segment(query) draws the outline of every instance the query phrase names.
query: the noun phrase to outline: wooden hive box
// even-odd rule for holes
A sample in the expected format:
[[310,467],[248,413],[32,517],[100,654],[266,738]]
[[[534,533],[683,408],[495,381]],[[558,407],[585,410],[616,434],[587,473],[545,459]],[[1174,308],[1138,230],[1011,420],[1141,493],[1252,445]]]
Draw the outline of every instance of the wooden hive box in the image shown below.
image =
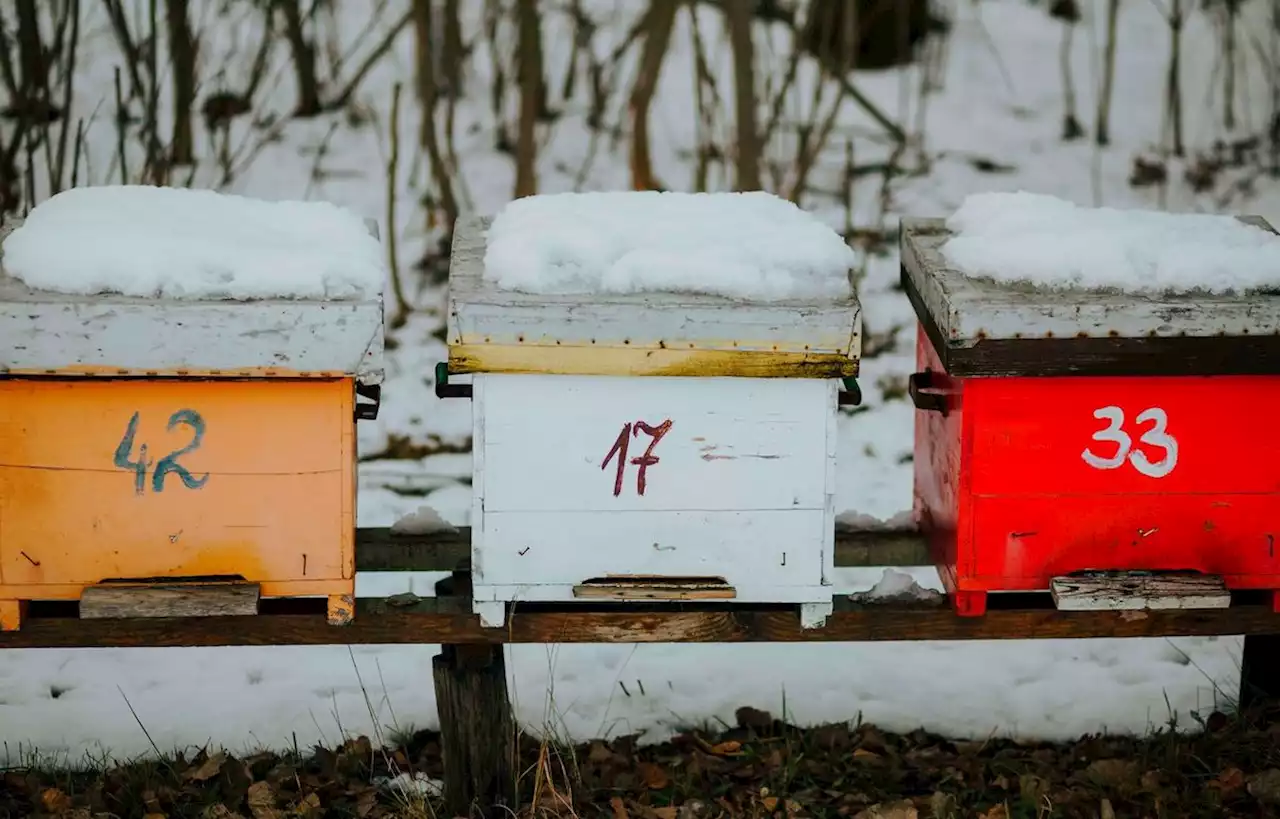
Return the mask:
[[383,317],[381,297],[365,300],[264,299],[243,301],[64,294],[34,289],[4,272],[0,256],[0,626],[17,629],[27,600],[81,600],[82,617],[101,611],[166,613],[147,592],[163,584],[185,602],[169,612],[199,613],[201,591],[211,591],[209,613],[253,613],[260,596],[327,596],[331,623],[349,622],[352,612],[356,499],[354,423],[358,417],[374,417],[382,375]]
[[474,480],[472,563],[474,607],[488,627],[503,624],[507,603],[563,601],[715,601],[799,604],[804,625],[820,625],[831,610],[837,403],[842,381],[858,374],[860,319],[857,297],[771,302],[678,292],[539,294],[498,288],[484,277],[487,217],[460,222],[455,235],[449,281],[449,373],[472,373]]
[[[962,615],[985,613],[988,592],[1052,590],[1060,608],[1228,605],[1231,589],[1279,590],[1280,438],[1268,432],[1270,409],[1280,397],[1280,293],[1272,292],[1217,293],[1127,292],[1101,287],[1062,289],[966,274],[949,264],[942,247],[954,234],[943,219],[903,218],[901,236],[902,282],[918,317],[917,369],[909,385],[915,404],[914,512],[927,533],[942,580]],[[1150,585],[1164,578],[1164,599]],[[1242,220],[1270,231],[1264,221]]]

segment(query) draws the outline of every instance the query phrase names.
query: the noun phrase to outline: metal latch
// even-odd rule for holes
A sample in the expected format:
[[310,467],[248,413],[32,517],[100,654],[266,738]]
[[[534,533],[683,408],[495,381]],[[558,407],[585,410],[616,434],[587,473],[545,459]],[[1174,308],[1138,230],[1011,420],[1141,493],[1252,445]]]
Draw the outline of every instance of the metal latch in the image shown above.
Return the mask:
[[471,398],[473,393],[471,384],[449,385],[449,379],[448,366],[447,362],[438,362],[435,366],[435,393],[438,398]]
[[358,398],[368,398],[371,402],[356,402],[354,412],[355,420],[373,420],[377,418],[380,406],[381,392],[381,386],[376,384],[368,385],[357,382],[355,390]]

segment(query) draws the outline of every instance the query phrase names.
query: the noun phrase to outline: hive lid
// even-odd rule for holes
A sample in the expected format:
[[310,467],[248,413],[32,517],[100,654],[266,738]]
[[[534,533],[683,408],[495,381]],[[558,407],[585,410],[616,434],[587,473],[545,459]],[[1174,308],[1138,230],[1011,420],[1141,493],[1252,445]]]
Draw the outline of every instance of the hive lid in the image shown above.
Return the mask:
[[[1040,244],[1047,259],[1021,281],[1016,270],[1003,271],[1001,279],[962,272],[943,249],[958,233],[942,218],[903,217],[900,238],[902,284],[945,369],[955,376],[1153,375],[1280,374],[1280,267],[1274,268],[1275,288],[1262,283],[1270,273],[1256,270],[1255,286],[1228,291],[1213,281],[1209,289],[1175,291],[1107,286],[1069,286],[1043,283],[1055,253],[1069,252],[1071,237],[1067,232]],[[1095,282],[1120,279],[1109,272],[1085,269],[1082,276]],[[1275,233],[1269,224],[1259,217],[1238,217],[1241,224]],[[1016,252],[997,253],[990,258],[1013,259],[1036,248],[1028,246]],[[1195,270],[1174,269],[1173,277],[1194,275]],[[1176,263],[1189,261],[1165,258],[1161,263]],[[1095,236],[1080,238],[1082,242],[1099,241]]]
[[[74,189],[45,202],[27,217],[0,226],[0,374],[71,374],[177,376],[353,376],[366,385],[380,383],[383,377],[383,312],[381,286],[374,283],[373,259],[368,244],[354,251],[365,270],[339,282],[301,269],[292,272],[294,288],[303,295],[289,295],[290,277],[284,276],[284,287],[258,281],[220,293],[208,273],[220,264],[208,260],[220,250],[211,246],[200,247],[200,236],[182,236],[165,246],[164,223],[154,225],[156,241],[149,246],[143,229],[115,244],[91,240],[119,222],[118,214],[102,212],[118,193],[125,200],[137,193],[134,185],[102,189]],[[274,257],[242,259],[242,270],[265,272],[280,264],[306,264],[307,252],[290,255],[286,247],[276,246]],[[184,293],[179,281],[165,273],[167,263],[204,264],[206,293],[198,281]],[[40,211],[72,193],[88,192],[83,200],[70,199],[72,207]],[[143,205],[131,213],[144,220],[157,201],[143,191]],[[376,246],[376,229],[358,221],[364,240]],[[130,266],[130,254],[140,254],[136,268]],[[159,294],[142,295],[152,285]],[[116,284],[116,292],[102,292]]]
[[[740,282],[720,267],[714,247],[699,247],[692,240],[656,248],[647,260],[683,269],[662,272],[668,282],[704,268],[721,292],[646,289],[626,283],[610,288],[575,287],[518,289],[506,285],[494,270],[495,257],[511,260],[526,252],[563,259],[575,249],[534,247],[532,241],[512,241],[492,254],[491,217],[475,217],[459,221],[455,230],[449,276],[448,340],[452,372],[514,372],[563,374],[800,377],[839,377],[856,375],[860,350],[860,304],[848,280],[848,268],[841,268],[843,288],[827,281],[789,282],[756,284],[735,292]],[[839,251],[834,245],[813,243],[787,251],[785,225],[777,226],[772,262],[785,268],[791,260],[803,273],[829,268]],[[601,228],[578,220],[559,223],[566,241],[596,242]],[[578,277],[618,276],[617,264],[608,271],[577,268]],[[646,276],[645,261],[638,261],[628,275]],[[603,197],[630,197],[644,194],[608,194]],[[610,199],[587,200],[611,207]],[[823,227],[841,245],[839,235]],[[585,258],[598,248],[586,247]]]

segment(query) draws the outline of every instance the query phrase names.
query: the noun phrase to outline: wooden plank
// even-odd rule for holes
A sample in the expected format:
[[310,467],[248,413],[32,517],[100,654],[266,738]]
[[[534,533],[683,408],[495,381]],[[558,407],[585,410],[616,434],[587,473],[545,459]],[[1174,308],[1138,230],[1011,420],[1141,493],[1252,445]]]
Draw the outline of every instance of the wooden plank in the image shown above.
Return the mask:
[[691,611],[693,604],[653,604],[657,611],[634,605],[623,612],[571,607],[543,611],[515,608],[504,628],[482,629],[467,600],[447,598],[421,600],[401,595],[396,598],[357,600],[355,619],[347,626],[328,626],[322,612],[299,614],[261,614],[255,617],[216,617],[109,620],[79,620],[72,617],[45,616],[33,609],[19,631],[0,633],[0,648],[147,647],[270,645],[574,643],[856,642],[865,641],[1035,639],[1280,634],[1280,618],[1269,605],[1241,603],[1226,609],[1191,610],[1062,612],[1052,608],[1002,609],[994,606],[983,617],[959,617],[944,604],[883,603],[863,608],[840,607],[820,628],[802,630],[797,612],[717,605]]
[[1113,610],[1219,609],[1230,606],[1231,594],[1221,577],[1192,574],[1117,572],[1092,575],[1055,577],[1051,581],[1051,593],[1058,609],[1064,611]]
[[80,599],[79,614],[82,619],[168,618],[257,615],[260,594],[260,584],[230,581],[225,582],[129,583],[105,583],[85,588]]
[[[396,571],[451,572],[470,559],[471,530],[465,526],[455,530],[416,535],[392,534],[389,528],[357,528],[355,563],[357,572],[392,572]],[[924,567],[933,565],[927,543],[921,533],[912,529],[851,530],[836,526],[834,564],[838,567]]]
[[[1273,294],[1167,296],[1136,299],[1124,294],[1097,291],[1055,292],[970,278],[947,266],[940,249],[950,234],[943,219],[904,217],[900,239],[902,284],[946,370],[953,376],[1177,375],[1280,374],[1280,296]],[[1270,230],[1270,226],[1253,216],[1241,219]]]
[[[756,302],[694,293],[572,294],[535,294],[498,290],[483,279],[485,236],[489,217],[469,217],[458,222],[451,251],[447,340],[451,350],[468,350],[458,364],[475,357],[500,356],[503,352],[475,352],[478,347],[535,347],[525,354],[520,367],[537,367],[531,372],[556,373],[561,365],[593,350],[633,350],[668,357],[664,350],[751,351],[758,353],[804,353],[842,358],[856,363],[860,354],[860,306],[855,294],[843,299]],[[585,353],[559,353],[556,347],[587,349]]]
[[625,600],[727,600],[736,598],[737,590],[721,578],[690,578],[631,576],[612,576],[589,580],[574,586],[572,591],[575,598]]

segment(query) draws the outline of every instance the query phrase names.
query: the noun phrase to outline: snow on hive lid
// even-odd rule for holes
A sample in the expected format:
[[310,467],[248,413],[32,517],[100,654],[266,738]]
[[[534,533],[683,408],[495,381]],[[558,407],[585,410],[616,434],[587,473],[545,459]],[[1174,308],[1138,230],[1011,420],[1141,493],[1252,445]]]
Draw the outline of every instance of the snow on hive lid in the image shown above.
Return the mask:
[[1260,218],[1080,207],[1052,197],[1025,193],[987,193],[970,196],[949,219],[903,217],[900,237],[903,285],[944,364],[952,375],[1177,374],[1280,373],[1280,237]]
[[449,277],[449,342],[451,372],[523,372],[646,375],[749,375],[825,377],[855,374],[860,347],[860,308],[849,278],[858,256],[835,231],[791,203],[763,192],[702,194],[644,192],[537,195],[510,202],[495,218],[463,219],[456,228]]
[[206,190],[130,185],[74,188],[59,193],[32,210],[19,227],[6,238],[2,246],[4,273],[35,291],[85,296],[106,294],[179,300],[258,300],[263,299],[380,300],[385,274],[382,249],[360,217],[328,202],[266,201]]
[[1082,207],[1055,197],[1024,192],[996,193],[970,194],[945,224],[953,234],[940,248],[946,261],[967,275],[991,278],[1001,282],[1021,282],[1051,289],[1115,289],[1128,292],[1171,294],[1199,292],[1236,293],[1280,288],[1280,236],[1230,216]]
[[571,193],[526,197],[507,204],[489,226],[483,278],[500,288],[533,293],[614,293],[669,292],[701,293],[755,301],[843,299],[852,295],[849,273],[857,261],[856,254],[836,232],[792,203],[765,192],[698,193],[646,192]]
[[378,240],[358,216],[327,203],[262,201],[205,191],[137,186],[68,189],[38,206],[22,222],[0,228],[0,373],[65,373],[240,376],[352,376],[373,385],[382,381],[383,327],[382,288],[385,272]]

